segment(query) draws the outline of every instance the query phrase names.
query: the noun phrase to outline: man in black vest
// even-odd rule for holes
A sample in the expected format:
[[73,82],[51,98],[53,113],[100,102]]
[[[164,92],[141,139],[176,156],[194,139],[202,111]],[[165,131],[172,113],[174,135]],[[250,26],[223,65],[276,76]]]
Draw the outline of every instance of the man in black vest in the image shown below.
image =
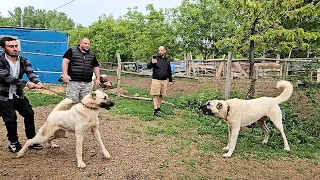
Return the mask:
[[[17,127],[17,118],[16,111],[18,111],[20,115],[24,117],[25,132],[27,139],[34,138],[35,134],[34,112],[28,100],[23,91],[24,87],[28,87],[30,89],[39,89],[44,88],[40,81],[37,75],[33,71],[30,61],[23,57],[19,55],[19,48],[17,40],[13,38],[9,37],[3,37],[0,41],[0,45],[4,53],[0,54],[0,115],[1,115],[6,127],[8,140],[10,140],[9,151],[16,153],[21,149],[21,145],[18,140]],[[35,144],[29,147],[31,148],[38,149],[42,149],[42,144]],[[22,78],[25,73],[30,81],[27,81]]]
[[[66,97],[72,100],[76,103],[76,102],[80,102],[83,97],[88,94],[92,91],[92,76],[94,71],[96,77],[100,77],[100,71],[98,62],[95,55],[90,49],[90,41],[87,37],[80,39],[80,45],[72,47],[66,51],[63,57],[62,65],[63,77],[63,81],[67,84],[66,93]],[[96,86],[100,84],[100,78],[96,78],[95,82]]]

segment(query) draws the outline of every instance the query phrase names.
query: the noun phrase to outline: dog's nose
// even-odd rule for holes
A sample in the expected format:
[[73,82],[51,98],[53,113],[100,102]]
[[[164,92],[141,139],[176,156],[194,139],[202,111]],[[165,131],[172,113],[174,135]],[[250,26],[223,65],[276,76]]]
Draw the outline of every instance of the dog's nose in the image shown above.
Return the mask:
[[200,107],[199,105],[199,110],[203,110],[206,109],[207,105],[201,105]]
[[115,104],[115,103],[111,101],[110,103],[110,107],[114,106]]

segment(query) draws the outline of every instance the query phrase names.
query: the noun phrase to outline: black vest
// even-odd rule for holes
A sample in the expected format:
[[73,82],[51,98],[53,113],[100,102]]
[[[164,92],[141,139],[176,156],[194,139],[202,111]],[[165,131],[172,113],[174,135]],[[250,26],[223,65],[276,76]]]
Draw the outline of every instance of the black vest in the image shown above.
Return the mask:
[[94,57],[94,54],[90,51],[86,53],[84,53],[80,50],[78,46],[75,46],[71,48],[72,50],[72,57],[69,63],[68,68],[68,74],[71,78],[71,81],[75,81],[90,82],[92,81]]

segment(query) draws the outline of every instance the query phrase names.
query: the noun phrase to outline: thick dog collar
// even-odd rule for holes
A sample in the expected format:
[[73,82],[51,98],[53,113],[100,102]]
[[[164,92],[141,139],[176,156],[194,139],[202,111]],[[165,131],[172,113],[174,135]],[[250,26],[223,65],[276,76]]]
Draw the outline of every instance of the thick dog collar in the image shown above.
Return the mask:
[[97,110],[98,108],[91,107],[87,106],[81,102],[82,105],[86,108],[94,110]]
[[228,103],[226,101],[227,105],[227,111],[225,119],[227,121],[229,115],[230,109],[230,107]]

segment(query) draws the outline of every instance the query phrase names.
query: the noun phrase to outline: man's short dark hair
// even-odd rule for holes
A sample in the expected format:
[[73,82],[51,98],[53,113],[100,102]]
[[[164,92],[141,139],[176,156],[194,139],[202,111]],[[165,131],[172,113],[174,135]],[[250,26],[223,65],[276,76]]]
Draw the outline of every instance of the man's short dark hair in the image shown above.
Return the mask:
[[9,41],[13,41],[17,40],[17,39],[10,37],[5,37],[1,38],[0,42],[0,46],[4,48],[5,48],[5,42]]

